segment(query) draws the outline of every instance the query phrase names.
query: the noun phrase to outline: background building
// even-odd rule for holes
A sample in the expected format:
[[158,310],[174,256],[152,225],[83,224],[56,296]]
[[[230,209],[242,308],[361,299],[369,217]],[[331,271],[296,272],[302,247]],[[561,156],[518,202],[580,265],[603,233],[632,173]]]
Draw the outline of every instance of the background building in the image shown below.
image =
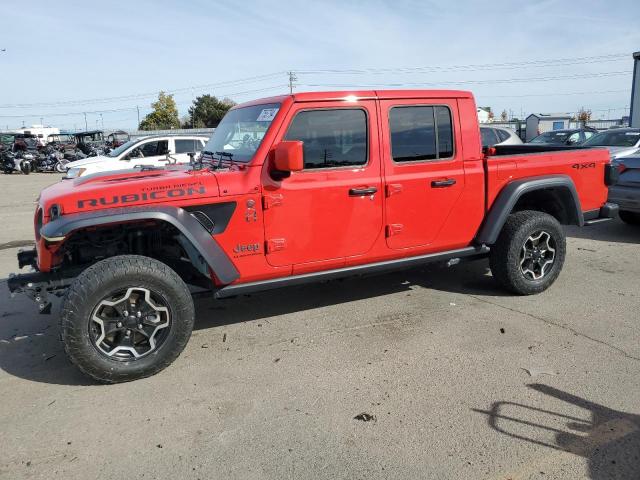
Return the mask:
[[551,130],[559,130],[569,128],[569,123],[573,117],[573,115],[568,113],[550,113],[546,114],[540,113],[531,113],[526,119],[526,141],[529,141],[538,135]]

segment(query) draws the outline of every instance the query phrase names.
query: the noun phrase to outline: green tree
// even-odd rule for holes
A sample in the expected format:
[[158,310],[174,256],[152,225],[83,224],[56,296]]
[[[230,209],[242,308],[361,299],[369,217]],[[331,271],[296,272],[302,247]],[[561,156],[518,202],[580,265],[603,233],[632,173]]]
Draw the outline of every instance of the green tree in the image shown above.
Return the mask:
[[141,130],[162,130],[176,128],[180,128],[180,124],[177,107],[173,95],[168,95],[161,91],[159,94],[157,101],[151,104],[153,111],[147,115],[145,117],[140,123],[139,128]]
[[226,98],[221,101],[214,96],[207,94],[196,97],[189,109],[189,117],[190,127],[198,128],[205,127],[216,127],[227,112],[235,103],[231,100]]

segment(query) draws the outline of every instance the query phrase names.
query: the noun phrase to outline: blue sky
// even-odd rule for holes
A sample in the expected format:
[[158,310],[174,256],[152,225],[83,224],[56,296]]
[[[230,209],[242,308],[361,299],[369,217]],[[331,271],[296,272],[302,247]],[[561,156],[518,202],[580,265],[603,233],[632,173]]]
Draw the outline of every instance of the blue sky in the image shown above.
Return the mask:
[[[397,0],[292,2],[272,0],[200,1],[112,1],[93,7],[86,2],[34,0],[3,7],[0,52],[0,128],[43,123],[64,128],[84,128],[84,111],[90,126],[135,128],[138,104],[143,116],[159,90],[175,91],[181,116],[185,114],[194,95],[208,93],[241,101],[287,92],[287,71],[299,71],[296,90],[350,89],[362,87],[459,88],[474,91],[478,104],[491,106],[498,114],[504,109],[519,113],[573,111],[582,106],[592,109],[595,117],[620,116],[629,103],[632,63],[631,52],[640,50],[639,2],[628,0],[614,2],[586,1],[441,1]],[[532,64],[526,62],[595,57],[595,59]]]

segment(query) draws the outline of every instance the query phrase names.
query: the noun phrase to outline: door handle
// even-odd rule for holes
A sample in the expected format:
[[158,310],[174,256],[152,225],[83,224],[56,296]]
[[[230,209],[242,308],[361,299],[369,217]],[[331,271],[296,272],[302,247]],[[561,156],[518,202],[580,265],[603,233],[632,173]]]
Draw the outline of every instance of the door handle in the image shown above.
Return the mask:
[[456,184],[456,180],[454,179],[448,179],[444,180],[436,180],[431,182],[431,187],[434,188],[443,188],[452,186]]
[[361,196],[374,195],[379,190],[375,187],[368,187],[364,188],[353,188],[349,189],[349,196]]

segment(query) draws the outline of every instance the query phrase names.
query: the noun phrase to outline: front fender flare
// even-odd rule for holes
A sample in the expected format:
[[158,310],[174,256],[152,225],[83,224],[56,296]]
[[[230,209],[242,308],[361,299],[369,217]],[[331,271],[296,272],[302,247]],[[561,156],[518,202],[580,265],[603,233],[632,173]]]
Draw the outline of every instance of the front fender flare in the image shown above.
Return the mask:
[[491,245],[495,243],[509,215],[520,198],[525,194],[536,190],[553,189],[560,189],[568,195],[570,205],[569,218],[572,219],[572,223],[580,226],[584,226],[584,218],[576,188],[571,178],[564,175],[547,176],[514,180],[508,184],[501,190],[488,213],[476,237],[476,243],[483,245]]
[[228,284],[238,279],[240,275],[235,266],[213,237],[190,213],[179,207],[169,206],[143,206],[100,210],[88,213],[76,213],[62,216],[46,224],[41,228],[40,233],[45,240],[60,241],[75,231],[85,228],[120,223],[145,220],[156,220],[169,223],[179,230],[193,245],[220,281],[224,284]]

